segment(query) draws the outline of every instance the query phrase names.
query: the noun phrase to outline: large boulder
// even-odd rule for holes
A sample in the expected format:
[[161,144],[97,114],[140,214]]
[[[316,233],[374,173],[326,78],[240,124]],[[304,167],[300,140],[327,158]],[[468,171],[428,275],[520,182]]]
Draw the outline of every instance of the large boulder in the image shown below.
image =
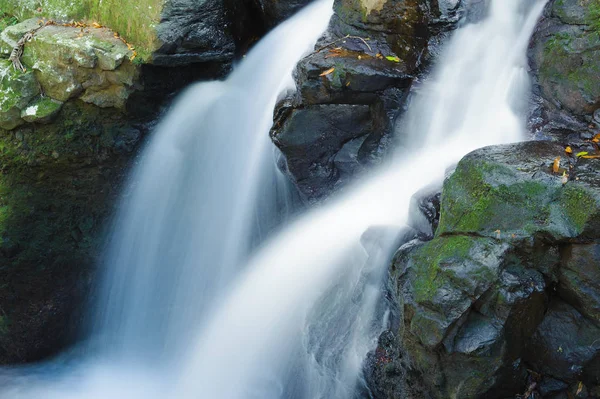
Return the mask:
[[[600,209],[600,160],[578,158],[565,153],[563,146],[548,142],[528,142],[519,144],[488,147],[474,151],[462,159],[453,174],[445,181],[441,198],[441,217],[432,242],[412,242],[398,250],[390,269],[390,297],[395,298],[399,326],[382,335],[378,349],[370,356],[365,373],[378,398],[416,397],[503,398],[529,391],[544,395],[594,392],[599,384],[600,343],[597,339],[600,326],[600,288],[598,284],[600,269],[596,241],[600,235],[598,216]],[[556,172],[553,165],[558,156],[563,159]],[[431,214],[425,214],[425,220],[432,220]]]
[[596,0],[554,0],[549,2],[545,14],[536,31],[530,53],[531,64],[537,81],[537,90],[541,98],[542,108],[539,112],[536,124],[542,124],[548,132],[574,131],[578,133],[584,132],[591,121],[600,125],[600,111],[593,115],[600,107],[600,87],[597,83],[597,78],[600,74],[600,10],[600,2]]
[[[385,155],[393,129],[394,122],[406,98],[413,79],[420,72],[435,18],[439,10],[433,13],[429,0],[385,0],[381,1],[351,0],[336,0],[334,4],[334,15],[327,31],[316,46],[316,50],[299,62],[295,74],[297,93],[277,106],[273,136],[287,161],[288,174],[298,183],[301,193],[308,202],[322,199],[351,179],[357,173],[380,160]],[[339,111],[350,109],[350,104],[368,118],[362,123],[344,123],[346,139],[336,145],[323,147],[317,157],[299,158],[298,153],[311,154],[311,149],[319,146],[325,131],[317,135],[308,133],[310,129],[297,115],[312,114],[302,120],[318,121],[319,126],[336,126],[344,114]],[[278,137],[303,136],[293,140],[294,146],[286,145],[290,140],[279,140]],[[307,141],[310,136],[316,140]],[[287,118],[295,118],[291,123]]]

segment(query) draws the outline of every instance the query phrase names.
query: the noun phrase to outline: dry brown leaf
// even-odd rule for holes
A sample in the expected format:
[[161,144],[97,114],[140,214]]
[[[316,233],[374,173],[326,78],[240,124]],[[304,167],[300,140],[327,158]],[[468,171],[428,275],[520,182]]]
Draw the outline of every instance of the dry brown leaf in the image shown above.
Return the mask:
[[321,77],[326,76],[334,72],[335,71],[335,67],[333,67],[323,72],[319,75]]
[[559,173],[560,168],[560,164],[561,158],[560,156],[558,157],[556,157],[553,163],[553,168],[552,166],[553,173]]
[[595,154],[597,155],[585,155],[580,158],[589,159],[596,159],[600,158],[600,154]]

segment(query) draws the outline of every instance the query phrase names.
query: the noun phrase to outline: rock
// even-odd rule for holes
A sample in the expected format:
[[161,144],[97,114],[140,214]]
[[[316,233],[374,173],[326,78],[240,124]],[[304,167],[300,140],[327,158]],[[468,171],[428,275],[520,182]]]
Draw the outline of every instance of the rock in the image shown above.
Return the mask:
[[223,0],[203,0],[199,1],[187,0],[170,0],[165,2],[160,23],[156,28],[157,39],[160,44],[152,59],[153,64],[167,66],[178,66],[187,64],[213,62],[232,63],[236,46],[229,28],[230,22],[226,16],[227,11]]
[[541,98],[540,103],[542,118],[542,130],[547,131],[552,135],[564,135],[564,132],[578,132],[585,130],[594,113],[600,105],[600,89],[595,82],[600,72],[600,26],[597,22],[600,17],[600,7],[595,0],[551,0],[546,9],[545,16],[539,24],[533,37],[530,52],[530,61],[536,82],[536,91]]
[[[565,154],[563,146],[549,142],[528,142],[482,148],[466,155],[443,185],[440,223],[432,242],[401,246],[390,268],[390,296],[400,311],[401,325],[394,332],[394,341],[381,339],[378,349],[370,354],[365,373],[376,398],[416,397],[505,398],[524,393],[534,380],[537,392],[549,397],[585,397],[600,381],[600,274],[597,240],[600,234],[597,223],[600,188],[600,160],[571,158]],[[561,165],[570,176],[566,184],[561,181],[562,171],[554,173],[551,166],[558,155],[562,157]],[[527,370],[531,370],[536,379],[527,382]],[[382,353],[392,357],[383,362],[377,360]],[[393,365],[394,373],[386,373],[386,364]],[[415,199],[412,207],[417,210],[422,203]],[[427,190],[417,198],[428,198]]]
[[[299,62],[294,76],[298,90],[294,97],[277,105],[273,137],[289,137],[293,134],[303,134],[301,129],[288,130],[297,123],[287,123],[286,119],[299,113],[313,113],[310,119],[322,126],[330,125],[332,118],[327,109],[333,111],[352,105],[370,109],[368,120],[357,124],[343,124],[346,130],[344,144],[329,148],[326,154],[321,151],[318,156],[334,160],[324,167],[325,162],[300,162],[300,153],[311,154],[310,144],[298,139],[297,143],[306,147],[289,148],[275,140],[287,161],[287,172],[297,182],[305,198],[310,201],[321,200],[349,181],[366,166],[379,163],[386,153],[394,130],[394,122],[407,97],[410,86],[423,62],[422,56],[426,53],[433,15],[427,0],[384,0],[380,1],[352,0],[335,0],[334,5],[334,15],[327,31],[316,46],[316,50]],[[365,123],[370,125],[367,132],[364,128]],[[340,133],[334,133],[332,137],[338,137]],[[325,109],[324,104],[332,105]]]
[[267,26],[273,26],[290,17],[301,8],[310,3],[312,0],[255,0],[263,15]]
[[33,72],[30,71],[23,73],[14,69],[12,64],[9,60],[0,59],[0,129],[11,130],[24,123],[24,120],[20,118],[22,112],[33,98],[39,94],[39,87],[34,76]]
[[[404,324],[400,341],[404,349],[402,370],[395,374],[408,378],[406,383],[386,376],[386,382],[410,392],[415,387],[421,387],[428,394],[414,393],[415,397],[492,397],[498,397],[507,392],[506,387],[518,388],[525,371],[519,357],[527,338],[532,335],[544,315],[546,298],[544,277],[541,273],[514,259],[507,243],[488,238],[460,236],[436,237],[430,242],[398,253],[391,269],[392,286],[397,287],[396,295],[403,304]],[[400,360],[394,358],[389,362],[397,364]],[[383,375],[377,370],[368,372]],[[383,386],[380,380],[375,386]]]
[[[528,142],[519,144],[489,147],[474,151],[461,160],[454,174],[445,182],[442,198],[440,223],[437,234],[458,233],[517,239],[526,239],[534,235],[542,235],[555,241],[581,237],[597,237],[600,233],[598,214],[600,210],[599,181],[597,173],[586,173],[590,159],[578,162],[565,156],[563,146],[547,142]],[[552,173],[552,165],[555,159],[562,156],[562,168],[573,176],[577,176],[578,180],[570,180],[564,185],[561,181],[562,172]]]
[[21,113],[21,117],[25,122],[34,123],[32,122],[43,123],[49,123],[58,114],[62,107],[63,103],[46,97],[39,97],[29,104]]
[[600,361],[600,328],[585,318],[570,305],[559,299],[554,299],[551,303],[547,314],[535,333],[527,350],[526,358],[536,369],[545,374],[569,383],[581,381],[595,385],[599,379],[598,368]]
[[25,45],[23,63],[35,71],[38,80],[45,94],[54,99],[63,102],[75,97],[80,97],[84,101],[103,107],[123,108],[129,95],[133,91],[139,70],[128,60],[132,55],[131,50],[108,29],[89,29],[82,35],[80,29],[61,26],[46,26],[37,31],[32,40]]
[[[300,191],[309,198],[320,198],[337,183],[340,174],[335,162],[335,155],[343,148],[346,143],[367,135],[372,131],[371,112],[369,107],[365,105],[316,105],[301,109],[292,109],[280,128],[272,132],[272,139],[279,149],[286,155],[287,167]],[[360,165],[357,159],[356,166]]]
[[420,232],[422,238],[429,239],[433,238],[439,224],[441,192],[441,187],[436,185],[422,189],[413,195],[411,199],[409,208],[408,225]]
[[600,245],[590,244],[588,245],[571,245],[565,248],[565,252],[560,270],[559,285],[559,291],[560,295],[577,309],[581,313],[586,317],[592,320],[600,327]]

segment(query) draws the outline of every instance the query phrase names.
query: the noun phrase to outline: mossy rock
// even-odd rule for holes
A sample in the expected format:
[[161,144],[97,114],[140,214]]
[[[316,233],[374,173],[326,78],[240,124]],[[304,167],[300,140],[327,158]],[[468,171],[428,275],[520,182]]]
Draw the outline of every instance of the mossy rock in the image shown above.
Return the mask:
[[[57,101],[63,102],[76,97],[100,107],[110,107],[123,108],[130,94],[134,91],[140,69],[129,61],[133,53],[122,41],[114,36],[113,32],[105,28],[88,28],[84,29],[65,26],[50,25],[43,27],[36,32],[32,39],[25,44],[22,62],[26,68],[33,70],[44,94]],[[5,45],[10,46],[12,40],[17,39],[33,27],[40,27],[36,20],[28,20],[7,29],[3,32],[1,38]]]
[[492,286],[496,280],[504,253],[508,246],[491,239],[462,236],[439,237],[427,243],[409,255],[406,268],[411,272],[410,283],[411,298],[410,302],[416,308],[410,324],[410,332],[419,338],[422,344],[429,348],[434,348],[442,342],[452,324],[468,311],[474,301]]
[[61,110],[63,103],[47,97],[39,97],[29,104],[21,113],[21,118],[25,121],[31,123],[35,122],[38,123],[49,123],[58,113]]
[[557,0],[552,5],[551,14],[554,18],[542,26],[541,32],[536,33],[535,47],[533,53],[533,59],[534,67],[539,70],[539,81],[543,97],[555,104],[577,115],[583,116],[592,114],[596,109],[600,108],[600,86],[597,81],[600,74],[600,0]]
[[0,129],[11,130],[25,122],[21,118],[21,112],[33,98],[39,94],[39,86],[34,76],[33,72],[29,71],[25,73],[15,70],[11,62],[7,60],[0,59]]
[[[600,227],[598,220],[600,213],[600,190],[595,173],[576,175],[583,171],[587,160],[583,160],[576,164],[576,159],[567,157],[562,146],[547,142],[529,142],[518,144],[488,147],[474,151],[461,160],[454,174],[445,182],[441,202],[441,216],[437,234],[472,234],[507,239],[526,239],[533,236],[539,236],[554,242],[558,241],[600,235]],[[562,170],[553,174],[552,166],[555,159],[562,156]],[[563,183],[563,172],[572,176],[570,181]]]

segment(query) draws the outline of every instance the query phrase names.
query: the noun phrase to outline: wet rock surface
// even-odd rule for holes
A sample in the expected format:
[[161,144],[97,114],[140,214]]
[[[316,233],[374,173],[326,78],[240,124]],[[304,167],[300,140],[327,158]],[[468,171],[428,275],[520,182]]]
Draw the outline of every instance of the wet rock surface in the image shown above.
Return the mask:
[[530,59],[535,77],[537,98],[535,100],[532,125],[542,137],[562,137],[570,133],[584,133],[596,124],[593,115],[600,106],[600,87],[595,83],[600,73],[600,24],[600,4],[595,0],[553,0],[548,3],[543,18],[536,31],[530,49]]
[[[272,137],[302,134],[302,130],[308,130],[308,125],[299,129],[297,124],[286,123],[286,119],[295,115],[294,109],[313,114],[311,121],[323,118],[322,124],[333,124],[337,110],[349,105],[359,105],[369,109],[369,128],[365,129],[363,124],[356,124],[348,134],[353,140],[329,153],[331,167],[324,172],[319,162],[298,162],[297,148],[287,147],[284,142],[274,140],[287,160],[288,173],[294,181],[311,181],[311,184],[300,185],[300,191],[307,202],[322,200],[349,181],[352,176],[370,166],[379,163],[385,155],[391,139],[394,123],[407,97],[413,80],[420,72],[425,64],[430,38],[441,31],[442,19],[447,26],[452,26],[456,5],[448,7],[445,12],[453,17],[444,19],[439,3],[422,0],[395,0],[375,2],[359,0],[337,0],[334,4],[335,13],[327,31],[317,44],[314,51],[300,62],[295,73],[297,93],[278,106],[275,113],[275,124]],[[303,151],[308,152],[317,142],[306,143]]]
[[[452,175],[445,181],[441,199],[441,217],[433,239],[427,242],[416,241],[399,249],[390,268],[388,288],[399,307],[396,316],[401,325],[382,334],[377,350],[370,355],[365,374],[377,398],[465,397],[506,398],[529,391],[538,397],[588,397],[598,385],[598,366],[600,361],[598,275],[600,268],[597,245],[598,179],[600,169],[589,164],[597,160],[565,156],[563,145],[547,142],[529,142],[479,149],[463,158]],[[553,162],[560,155],[569,178],[553,171]],[[434,220],[428,207],[420,207],[426,220]]]

